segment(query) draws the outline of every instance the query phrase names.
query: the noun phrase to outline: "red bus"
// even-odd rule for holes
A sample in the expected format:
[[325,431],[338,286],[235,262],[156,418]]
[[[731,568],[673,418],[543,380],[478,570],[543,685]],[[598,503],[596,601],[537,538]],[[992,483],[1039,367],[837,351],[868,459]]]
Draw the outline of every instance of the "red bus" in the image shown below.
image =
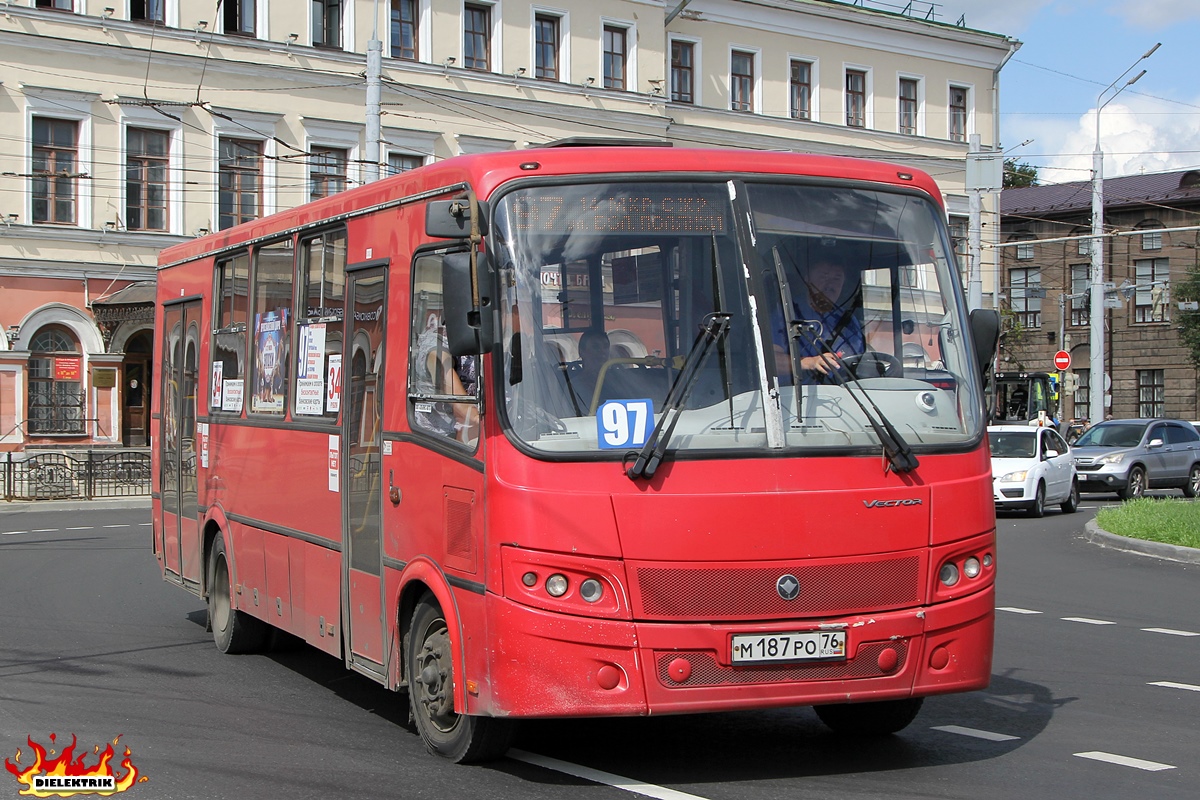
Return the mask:
[[874,733],[899,731],[915,717],[924,696],[980,689],[989,682],[994,622],[995,526],[981,369],[995,353],[996,314],[967,311],[937,186],[926,174],[884,163],[780,153],[566,144],[445,160],[167,249],[158,271],[154,547],[164,578],[205,599],[217,647],[228,653],[258,650],[275,630],[291,633],[394,691],[406,692],[416,727],[430,751],[460,762],[502,755],[519,718],[677,713],[811,705],[833,729]]

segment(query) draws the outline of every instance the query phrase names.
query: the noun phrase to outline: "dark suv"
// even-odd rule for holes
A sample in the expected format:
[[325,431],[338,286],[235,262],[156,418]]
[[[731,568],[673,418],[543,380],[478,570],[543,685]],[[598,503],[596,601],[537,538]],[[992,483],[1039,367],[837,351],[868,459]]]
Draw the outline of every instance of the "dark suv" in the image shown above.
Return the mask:
[[1115,492],[1123,499],[1140,497],[1149,488],[1181,488],[1187,497],[1196,497],[1200,492],[1200,434],[1191,423],[1180,420],[1150,419],[1122,419],[1105,421],[1094,426],[1079,437],[1072,448],[1081,492]]

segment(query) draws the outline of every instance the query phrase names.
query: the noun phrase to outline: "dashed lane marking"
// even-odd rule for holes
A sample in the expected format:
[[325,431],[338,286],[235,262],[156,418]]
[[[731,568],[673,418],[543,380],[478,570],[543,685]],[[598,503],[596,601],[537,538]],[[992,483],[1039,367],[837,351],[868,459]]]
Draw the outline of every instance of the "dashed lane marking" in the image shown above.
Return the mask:
[[1171,629],[1159,628],[1143,628],[1142,631],[1176,636],[1191,637],[1200,636],[1200,633],[1194,632]]
[[132,527],[128,524],[115,524],[113,525],[108,525],[102,526],[105,528],[121,528]]
[[1156,682],[1151,682],[1147,685],[1171,688],[1200,692],[1200,686],[1190,684],[1168,681],[1160,681]]
[[996,611],[1004,611],[1012,613],[1027,615],[1034,615],[1043,613],[1044,612],[1016,607],[998,607]]
[[91,530],[95,526],[82,526],[78,527],[70,527],[64,529],[66,530]]
[[1065,617],[1061,620],[1093,625],[1112,625],[1117,623],[1110,621],[1079,617]]
[[8,536],[15,535],[19,535],[29,533],[28,531],[10,531],[6,532],[0,532],[0,535]]
[[1175,768],[1176,766],[1098,751],[1090,751],[1073,754],[1078,757],[1151,771],[1161,771]]
[[705,800],[698,796],[656,785],[643,783],[629,778],[597,770],[533,753],[513,749],[508,752],[508,757],[517,760],[608,786],[659,800]]
[[59,529],[34,529],[30,532],[34,533],[51,532],[58,532]]
[[949,725],[945,726],[936,726],[931,729],[976,738],[999,742],[1004,741],[1018,740],[1020,737],[954,725]]

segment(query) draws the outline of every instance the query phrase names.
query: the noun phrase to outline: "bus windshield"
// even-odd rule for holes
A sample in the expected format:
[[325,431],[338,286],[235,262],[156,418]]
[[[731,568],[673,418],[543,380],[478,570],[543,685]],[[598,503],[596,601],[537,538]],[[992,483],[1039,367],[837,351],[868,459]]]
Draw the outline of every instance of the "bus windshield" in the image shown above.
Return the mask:
[[884,416],[913,449],[962,445],[980,435],[983,405],[964,330],[964,315],[940,209],[920,194],[858,184],[811,184],[777,181],[641,181],[521,187],[495,200],[491,256],[499,277],[503,359],[497,359],[509,435],[536,453],[610,455],[617,459],[644,444],[667,412],[672,416],[669,449],[675,457],[709,451],[879,451],[879,433],[870,416]]

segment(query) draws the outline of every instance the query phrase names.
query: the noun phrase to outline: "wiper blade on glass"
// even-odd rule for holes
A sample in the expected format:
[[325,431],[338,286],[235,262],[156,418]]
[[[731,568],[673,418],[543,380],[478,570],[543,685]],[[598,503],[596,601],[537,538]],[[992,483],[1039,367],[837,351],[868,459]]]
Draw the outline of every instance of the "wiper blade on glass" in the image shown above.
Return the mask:
[[[829,373],[838,385],[843,387],[859,407],[879,440],[889,463],[889,468],[897,472],[909,472],[917,468],[919,461],[908,444],[882,411],[874,402],[867,391],[849,369],[841,357],[814,333],[811,326],[802,324],[795,326],[796,335],[806,335],[809,344],[817,347],[818,351],[833,359],[836,365]],[[879,418],[877,419],[860,399],[852,387],[861,392]],[[849,381],[842,375],[850,375]]]
[[665,454],[667,445],[680,416],[684,404],[712,348],[726,333],[730,324],[731,314],[724,312],[714,312],[706,315],[684,363],[665,400],[663,413],[632,465],[625,470],[630,479],[652,478]]

